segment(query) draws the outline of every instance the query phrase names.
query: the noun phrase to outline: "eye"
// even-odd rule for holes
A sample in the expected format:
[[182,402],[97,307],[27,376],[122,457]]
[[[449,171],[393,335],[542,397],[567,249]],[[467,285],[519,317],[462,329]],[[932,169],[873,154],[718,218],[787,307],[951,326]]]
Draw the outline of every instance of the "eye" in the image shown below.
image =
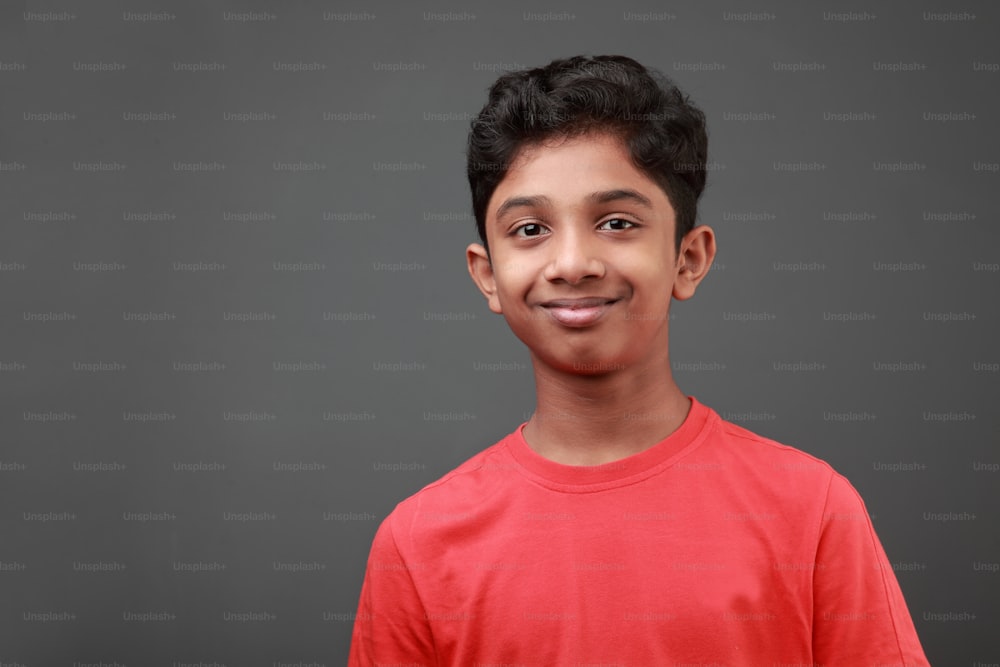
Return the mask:
[[[525,237],[540,236],[544,227],[536,223],[529,223],[516,228],[513,232],[514,235]],[[521,234],[522,230],[526,232],[525,234]]]
[[613,229],[626,229],[629,227],[619,226],[623,223],[630,226],[635,227],[640,226],[630,220],[623,218],[613,218],[603,222],[599,227],[599,228],[609,224],[610,223],[619,223],[619,225]]

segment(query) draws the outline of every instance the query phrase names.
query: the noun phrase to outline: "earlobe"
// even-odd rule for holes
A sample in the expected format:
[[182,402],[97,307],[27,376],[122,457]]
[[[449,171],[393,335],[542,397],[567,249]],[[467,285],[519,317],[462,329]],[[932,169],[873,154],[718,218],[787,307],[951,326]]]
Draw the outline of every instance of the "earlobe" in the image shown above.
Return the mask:
[[706,225],[697,225],[684,238],[681,244],[678,270],[673,289],[673,296],[678,300],[686,300],[693,296],[699,284],[707,274],[715,257],[716,249],[714,231]]
[[487,299],[490,310],[499,315],[502,311],[497,294],[495,278],[491,261],[486,249],[480,244],[473,243],[468,246],[466,252],[468,270],[473,281],[481,292]]

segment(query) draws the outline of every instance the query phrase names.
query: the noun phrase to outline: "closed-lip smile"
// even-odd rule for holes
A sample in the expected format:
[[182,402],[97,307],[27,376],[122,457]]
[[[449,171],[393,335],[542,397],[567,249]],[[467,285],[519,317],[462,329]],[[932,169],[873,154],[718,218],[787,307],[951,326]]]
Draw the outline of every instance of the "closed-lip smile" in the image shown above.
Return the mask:
[[553,320],[566,327],[575,328],[587,327],[601,320],[610,307],[621,299],[602,297],[585,297],[573,299],[558,299],[545,302],[541,304]]
[[618,300],[614,298],[598,297],[585,297],[573,299],[558,299],[544,302],[540,305],[547,308],[565,308],[576,309],[597,307],[612,303]]

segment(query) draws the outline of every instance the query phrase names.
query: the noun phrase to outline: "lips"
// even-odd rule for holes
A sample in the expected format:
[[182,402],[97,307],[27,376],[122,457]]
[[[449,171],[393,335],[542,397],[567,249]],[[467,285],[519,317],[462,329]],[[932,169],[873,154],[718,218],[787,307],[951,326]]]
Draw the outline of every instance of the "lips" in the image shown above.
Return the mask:
[[585,297],[587,298],[553,300],[541,304],[553,319],[562,325],[575,328],[588,326],[597,322],[619,300],[600,297]]
[[541,303],[542,306],[548,308],[563,308],[576,309],[597,307],[611,303],[618,300],[613,298],[595,297],[586,297],[574,299],[559,299]]

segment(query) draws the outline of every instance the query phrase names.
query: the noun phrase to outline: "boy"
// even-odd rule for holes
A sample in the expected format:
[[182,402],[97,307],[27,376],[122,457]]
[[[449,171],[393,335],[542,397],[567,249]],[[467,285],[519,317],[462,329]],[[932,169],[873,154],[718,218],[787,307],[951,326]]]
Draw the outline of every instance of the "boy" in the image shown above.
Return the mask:
[[373,542],[351,646],[350,665],[568,665],[815,665],[848,667],[928,664],[892,570],[857,491],[825,462],[736,426],[676,387],[667,351],[670,300],[691,298],[716,255],[712,229],[695,225],[697,201],[705,185],[707,146],[704,115],[666,79],[625,56],[576,57],[500,77],[470,131],[467,169],[481,244],[467,247],[468,272],[489,303],[530,350],[536,385],[537,410],[511,434],[404,501],[382,523]]

